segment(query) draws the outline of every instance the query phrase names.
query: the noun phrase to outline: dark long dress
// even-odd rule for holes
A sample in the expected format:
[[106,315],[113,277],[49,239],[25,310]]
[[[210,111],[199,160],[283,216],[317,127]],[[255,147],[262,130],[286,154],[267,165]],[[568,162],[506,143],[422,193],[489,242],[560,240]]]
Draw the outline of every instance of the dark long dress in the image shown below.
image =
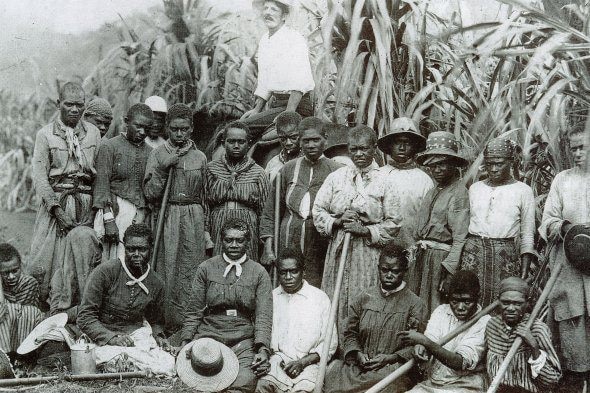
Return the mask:
[[[413,347],[401,347],[396,333],[414,328],[423,332],[428,317],[423,301],[406,287],[386,296],[378,286],[374,286],[363,292],[351,305],[345,331],[342,347],[345,358],[354,351],[359,351],[371,357],[381,354],[392,354],[396,353],[408,361],[412,355]],[[401,366],[401,363],[390,364],[380,369],[364,372],[355,364],[349,365],[340,360],[336,360],[329,365],[326,376],[325,393],[364,392],[393,371]],[[399,379],[382,392],[388,393],[397,392],[406,392],[411,386],[410,377],[406,376]]]
[[259,261],[258,256],[259,238],[258,233],[259,221],[265,201],[268,195],[269,185],[268,177],[263,168],[258,165],[250,158],[246,158],[237,165],[231,165],[224,156],[207,164],[206,175],[207,202],[210,212],[210,223],[212,239],[215,245],[214,250],[214,255],[221,255],[221,230],[225,221],[230,218],[240,218],[250,225],[251,236],[248,255],[254,261]]

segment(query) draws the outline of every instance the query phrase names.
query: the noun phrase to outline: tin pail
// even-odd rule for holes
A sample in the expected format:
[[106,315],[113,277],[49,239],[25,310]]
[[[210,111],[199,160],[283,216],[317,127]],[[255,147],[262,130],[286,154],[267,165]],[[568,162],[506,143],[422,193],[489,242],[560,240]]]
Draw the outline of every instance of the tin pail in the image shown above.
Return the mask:
[[79,342],[71,346],[71,362],[72,374],[76,375],[87,374],[93,374],[97,372],[96,365],[95,351],[96,345],[92,343]]

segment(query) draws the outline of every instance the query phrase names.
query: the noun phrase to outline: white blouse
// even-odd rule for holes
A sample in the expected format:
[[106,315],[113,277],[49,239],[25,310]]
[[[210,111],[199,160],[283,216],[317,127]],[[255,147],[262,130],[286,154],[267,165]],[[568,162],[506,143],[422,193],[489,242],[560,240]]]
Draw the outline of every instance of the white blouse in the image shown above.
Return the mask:
[[492,238],[520,238],[520,250],[521,254],[534,252],[535,212],[535,200],[531,187],[519,181],[510,184],[493,187],[489,185],[484,181],[480,181],[473,184],[469,189],[470,209],[470,218],[469,233],[478,236]]

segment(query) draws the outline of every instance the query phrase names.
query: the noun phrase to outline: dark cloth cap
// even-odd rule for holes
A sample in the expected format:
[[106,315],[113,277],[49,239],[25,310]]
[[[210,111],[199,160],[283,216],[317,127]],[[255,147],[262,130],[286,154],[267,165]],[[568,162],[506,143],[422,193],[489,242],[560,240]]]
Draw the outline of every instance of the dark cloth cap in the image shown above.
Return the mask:
[[527,296],[529,292],[529,286],[527,282],[519,277],[513,276],[515,277],[509,277],[501,281],[499,285],[499,294],[509,291],[514,291],[519,292]]

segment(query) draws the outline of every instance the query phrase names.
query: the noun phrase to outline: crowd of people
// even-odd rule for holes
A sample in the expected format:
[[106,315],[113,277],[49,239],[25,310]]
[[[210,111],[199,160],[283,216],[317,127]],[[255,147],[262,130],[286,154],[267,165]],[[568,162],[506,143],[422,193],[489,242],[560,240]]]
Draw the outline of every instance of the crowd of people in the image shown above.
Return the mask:
[[[570,244],[572,230],[589,236],[590,205],[584,130],[571,130],[568,139],[575,166],[556,175],[545,203],[540,227],[536,229],[535,200],[532,188],[518,179],[520,146],[507,138],[491,139],[483,153],[484,177],[469,186],[461,175],[470,163],[463,155],[454,134],[437,130],[424,137],[412,118],[398,118],[381,138],[370,126],[336,127],[309,115],[310,93],[314,86],[306,48],[295,31],[284,26],[290,1],[265,0],[262,13],[269,32],[261,39],[257,104],[241,118],[222,126],[218,148],[209,159],[190,138],[199,128],[186,104],[170,105],[158,95],[128,108],[122,134],[107,138],[113,112],[108,101],[97,96],[88,101],[82,86],[69,82],[60,87],[57,118],[37,132],[31,173],[40,202],[30,252],[26,262],[10,244],[0,244],[0,349],[16,362],[35,362],[49,342],[64,342],[62,348],[84,337],[96,344],[96,362],[107,370],[116,370],[122,356],[135,368],[178,377],[187,385],[201,391],[260,392],[313,392],[322,360],[328,360],[323,392],[364,392],[412,358],[418,364],[383,390],[389,392],[482,392],[498,371],[517,336],[524,341],[501,380],[500,392],[537,392],[554,390],[560,380],[570,393],[587,385],[590,354],[590,283],[579,263],[588,257]],[[548,245],[551,269],[561,265],[561,272],[551,292],[547,317],[530,320],[530,268],[538,257],[535,245],[536,232]],[[254,142],[271,137],[259,131],[260,126],[272,122],[282,150],[262,167],[250,157]],[[446,343],[444,339],[476,316],[476,322]],[[488,316],[479,312],[497,301],[500,305]],[[337,310],[333,326],[329,317],[332,307]]]

